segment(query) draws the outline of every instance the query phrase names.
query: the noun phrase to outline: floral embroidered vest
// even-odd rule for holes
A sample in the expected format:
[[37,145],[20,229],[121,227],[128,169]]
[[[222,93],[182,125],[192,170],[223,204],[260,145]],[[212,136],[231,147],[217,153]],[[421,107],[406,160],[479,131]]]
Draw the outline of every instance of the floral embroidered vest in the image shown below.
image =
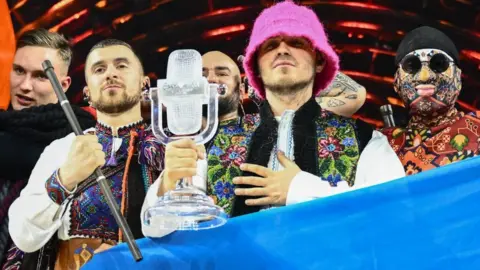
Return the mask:
[[[217,134],[207,146],[208,166],[207,194],[213,198],[215,203],[224,208],[230,215],[234,196],[234,189],[233,178],[242,174],[239,166],[245,162],[251,137],[260,122],[259,115],[246,115],[245,117],[221,122]],[[356,165],[360,155],[359,138],[357,131],[356,120],[342,117],[323,110],[321,114],[315,121],[317,126],[318,167],[319,175],[323,181],[328,181],[333,188],[341,181],[347,181],[351,187],[354,183]]]
[[478,155],[480,144],[480,118],[479,112],[473,113],[466,115],[461,111],[457,116],[457,120],[454,124],[443,125],[435,128],[418,130],[419,129],[389,128],[382,131],[387,137],[389,142],[393,149],[397,154],[403,165],[407,175],[411,175],[455,162]]

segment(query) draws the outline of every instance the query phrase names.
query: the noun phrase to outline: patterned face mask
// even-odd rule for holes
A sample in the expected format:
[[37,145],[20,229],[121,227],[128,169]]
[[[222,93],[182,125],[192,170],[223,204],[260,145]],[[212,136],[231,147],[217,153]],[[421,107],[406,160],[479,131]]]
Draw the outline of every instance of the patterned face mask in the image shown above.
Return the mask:
[[394,78],[394,87],[396,91],[408,107],[410,115],[418,115],[427,118],[433,118],[440,114],[448,112],[452,108],[453,108],[461,90],[461,71],[455,64],[451,57],[441,50],[431,49],[421,49],[410,53],[404,57],[400,63]]

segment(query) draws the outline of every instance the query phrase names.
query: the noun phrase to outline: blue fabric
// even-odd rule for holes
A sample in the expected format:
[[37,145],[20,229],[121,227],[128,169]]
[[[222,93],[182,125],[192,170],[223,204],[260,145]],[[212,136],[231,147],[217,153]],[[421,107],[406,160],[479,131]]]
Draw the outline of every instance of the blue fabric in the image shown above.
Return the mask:
[[192,232],[176,232],[161,239],[142,239],[138,242],[144,257],[143,261],[135,263],[125,243],[98,255],[82,269],[222,269],[394,269],[480,269],[480,162],[478,157],[402,179],[376,186],[296,205],[274,209],[232,219],[225,226],[211,230]]

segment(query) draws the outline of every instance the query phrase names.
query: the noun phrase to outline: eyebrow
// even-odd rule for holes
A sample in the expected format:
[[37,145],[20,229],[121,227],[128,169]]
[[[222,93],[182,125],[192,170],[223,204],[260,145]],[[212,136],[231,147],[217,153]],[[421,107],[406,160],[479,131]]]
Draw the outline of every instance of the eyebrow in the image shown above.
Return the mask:
[[[230,68],[225,66],[218,66],[214,67],[214,70],[217,71],[226,71],[231,72]],[[209,69],[205,67],[204,68],[203,66],[202,71],[208,71]]]
[[230,68],[229,68],[225,66],[218,66],[213,69],[216,71],[226,71],[231,72]]
[[[130,63],[130,62],[127,58],[123,57],[118,57],[120,58],[116,58],[112,61],[115,63],[122,62]],[[92,65],[92,69],[100,65],[105,64],[105,61],[104,60],[100,60],[96,62]]]
[[25,70],[25,68],[23,66],[13,63],[13,68],[19,68]]
[[127,58],[123,57],[119,57],[121,58],[115,58],[114,61],[115,63],[122,62],[130,63],[130,62]]
[[[45,74],[44,70],[40,69],[35,69],[37,70],[32,70],[31,73],[34,74],[41,74],[39,75]],[[13,69],[17,68],[18,69],[22,69],[24,71],[28,71],[24,67],[18,64],[13,63]]]

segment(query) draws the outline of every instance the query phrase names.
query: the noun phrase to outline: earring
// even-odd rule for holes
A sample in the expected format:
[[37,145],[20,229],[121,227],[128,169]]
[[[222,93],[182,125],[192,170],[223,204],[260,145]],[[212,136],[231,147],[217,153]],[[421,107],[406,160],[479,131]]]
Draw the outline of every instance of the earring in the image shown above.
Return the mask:
[[245,116],[246,114],[245,110],[244,109],[242,99],[240,99],[239,104],[240,107],[243,114],[242,116]]
[[90,97],[86,94],[85,93],[83,98],[84,102],[85,102],[89,104],[90,107],[92,104],[90,100]]
[[141,97],[142,101],[147,102],[149,102],[150,101],[149,90],[148,84],[146,83],[147,82],[143,83],[141,91]]

